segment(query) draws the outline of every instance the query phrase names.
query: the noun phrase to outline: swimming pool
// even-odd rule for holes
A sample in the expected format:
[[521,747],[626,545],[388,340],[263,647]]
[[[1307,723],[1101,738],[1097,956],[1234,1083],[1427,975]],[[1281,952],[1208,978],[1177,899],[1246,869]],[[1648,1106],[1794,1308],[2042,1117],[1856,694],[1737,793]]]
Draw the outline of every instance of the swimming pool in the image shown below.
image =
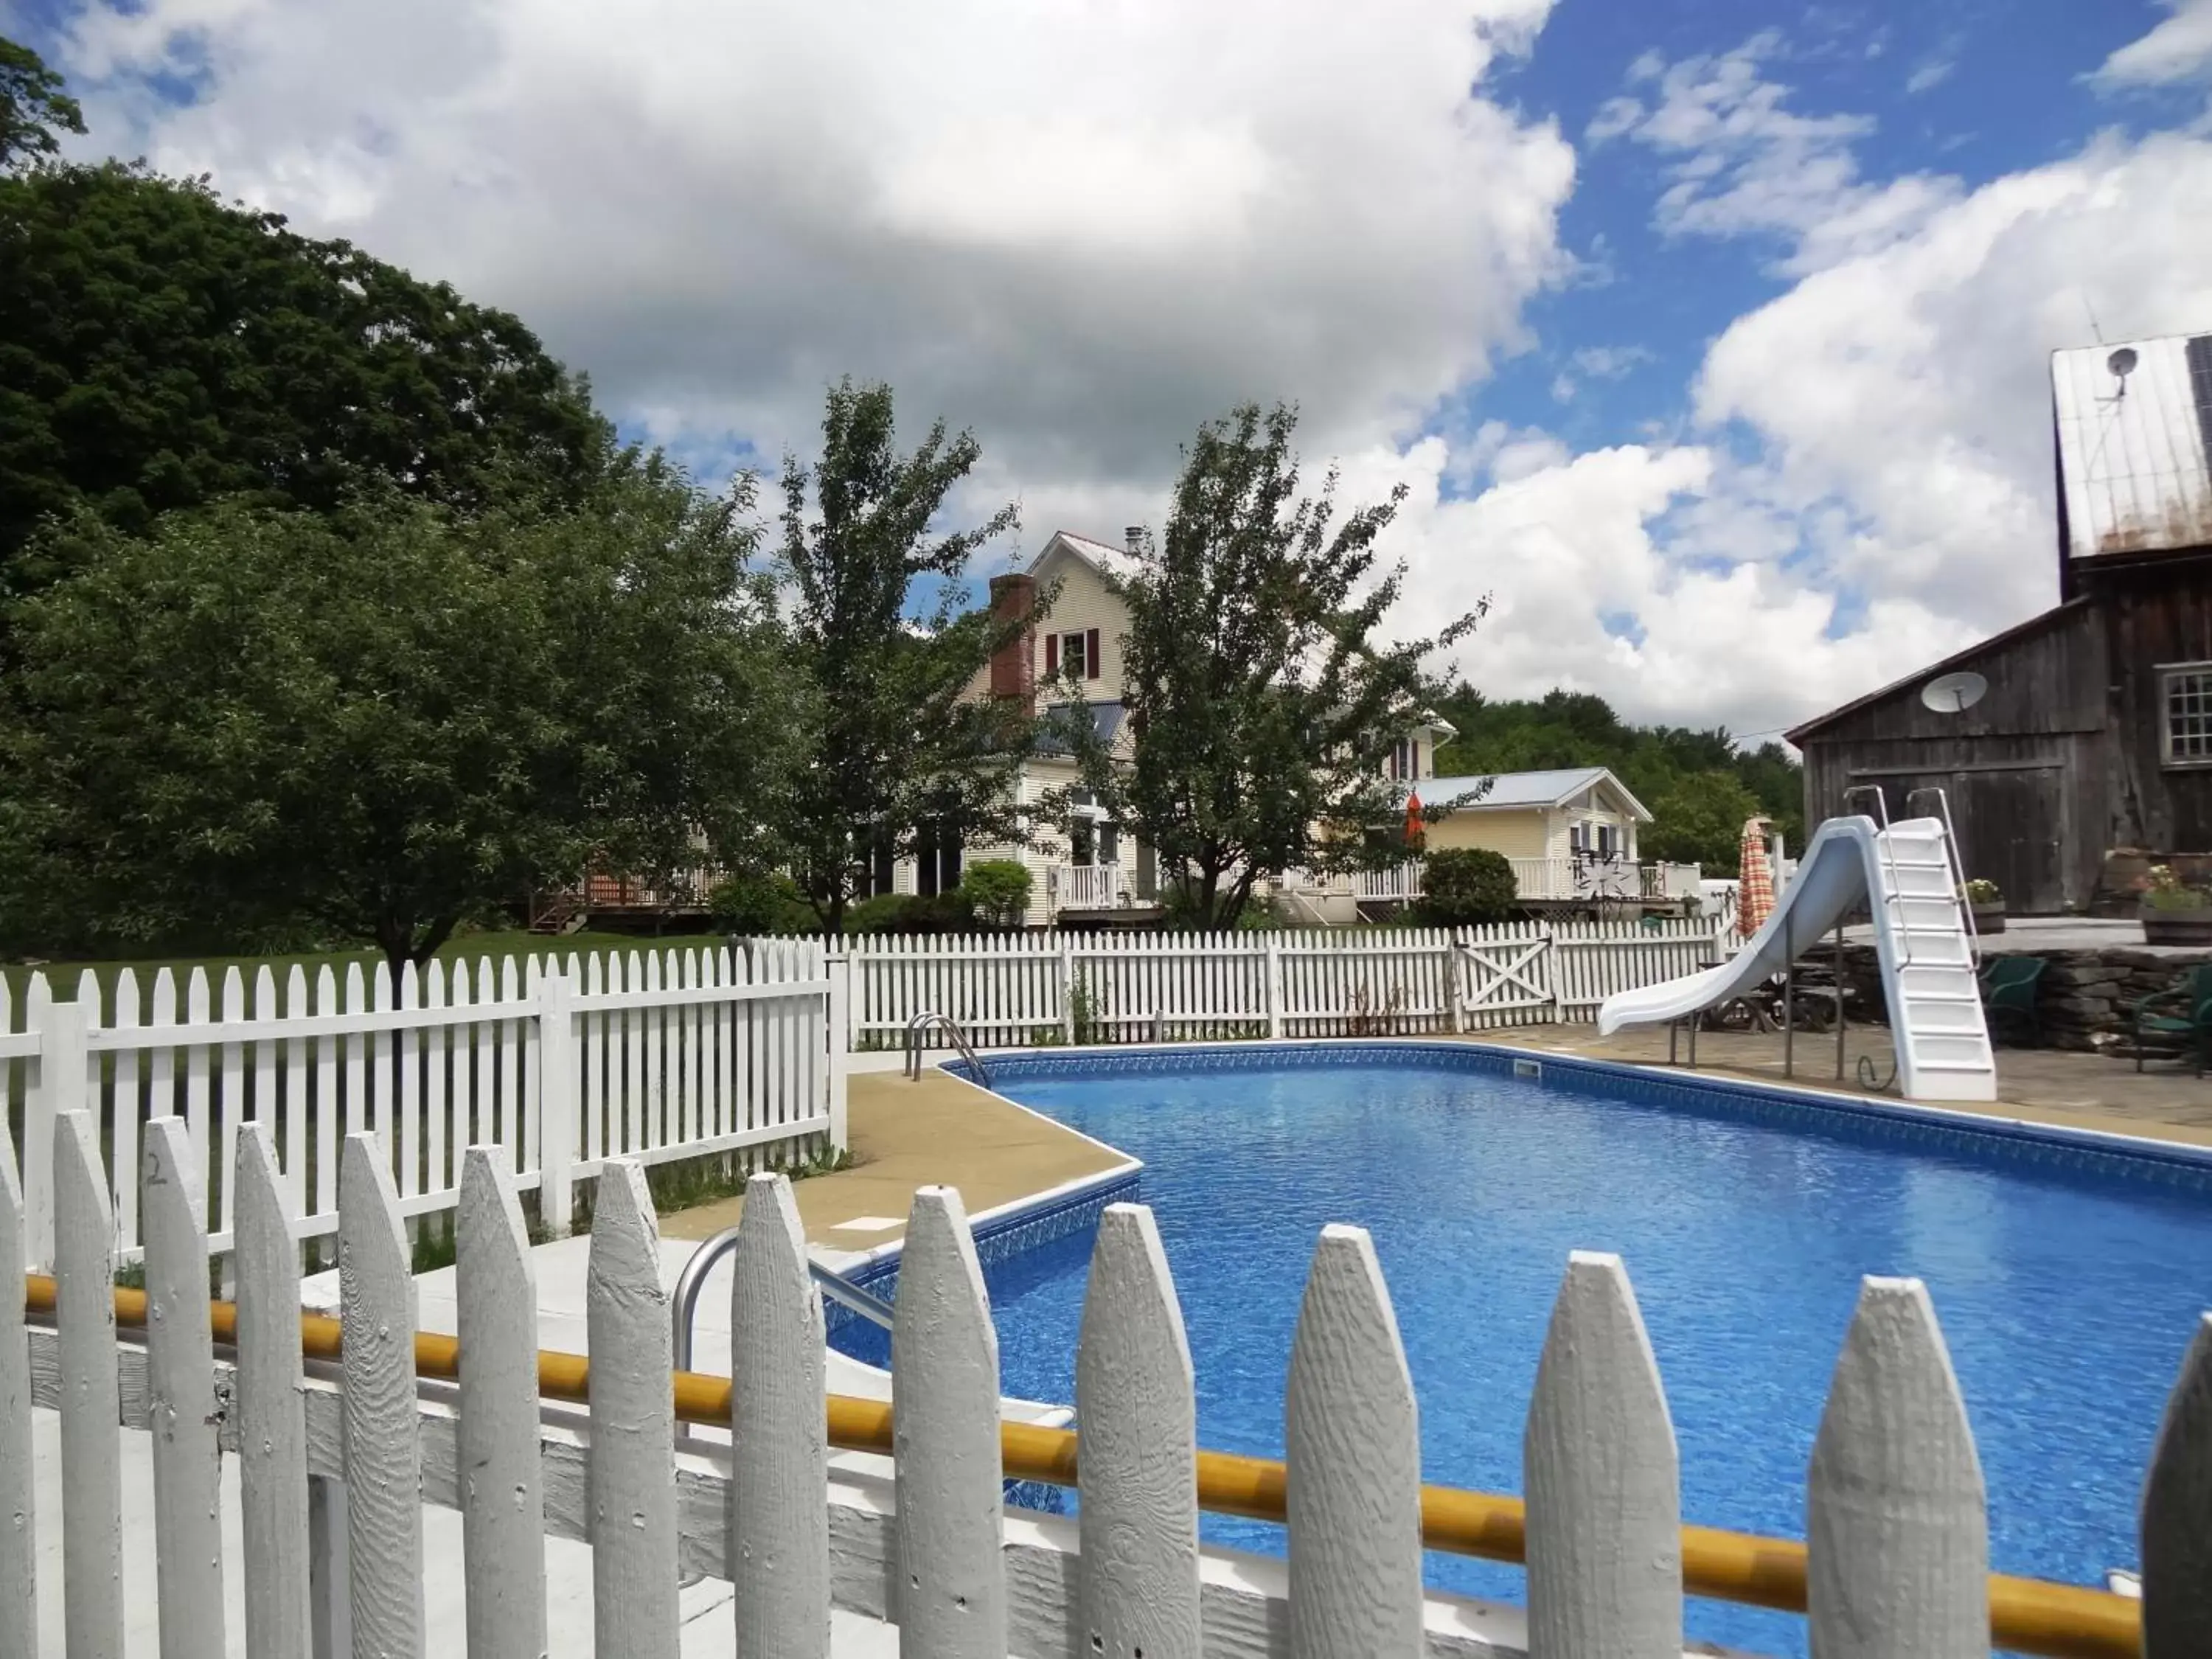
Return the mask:
[[[1139,1197],[1153,1207],[1181,1297],[1195,1369],[1201,1445],[1279,1456],[1287,1358],[1308,1261],[1321,1225],[1341,1220],[1369,1227],[1389,1281],[1420,1406],[1425,1478],[1450,1485],[1519,1492],[1522,1419],[1551,1305],[1571,1249],[1617,1250],[1628,1264],[1665,1382],[1680,1450],[1686,1520],[1802,1538],[1804,1469],[1830,1376],[1863,1273],[1916,1274],[1929,1282],[1981,1449],[1996,1570],[2087,1583],[2136,1561],[2135,1510],[2149,1444],[2199,1310],[2212,1304],[2212,1161],[2103,1152],[2063,1136],[2010,1135],[1906,1112],[1824,1109],[1774,1091],[1547,1060],[1541,1080],[1519,1079],[1501,1052],[1413,1043],[994,1059],[998,1091],[1144,1160]],[[1082,1231],[1003,1257],[985,1253],[1007,1393],[1069,1401],[1090,1237]],[[1692,1603],[1690,1634],[1771,1653],[1802,1651],[1802,1621],[1753,1609]],[[1431,1583],[1519,1600],[1517,1571],[1432,1554]],[[1206,1535],[1241,1547],[1280,1551],[1276,1528],[1210,1516]]]

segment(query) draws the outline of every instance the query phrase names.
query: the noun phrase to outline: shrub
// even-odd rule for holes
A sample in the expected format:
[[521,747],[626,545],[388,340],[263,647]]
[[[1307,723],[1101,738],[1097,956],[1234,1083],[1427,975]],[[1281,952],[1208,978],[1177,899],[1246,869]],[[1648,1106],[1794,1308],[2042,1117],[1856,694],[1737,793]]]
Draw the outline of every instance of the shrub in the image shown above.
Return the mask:
[[932,933],[970,931],[976,924],[974,904],[962,890],[957,889],[933,896],[913,897],[899,912],[890,931],[914,933]]
[[791,877],[779,872],[740,870],[717,884],[708,896],[708,908],[716,927],[723,932],[747,936],[819,933],[822,924]]
[[1426,861],[1423,896],[1417,910],[1424,925],[1449,927],[1488,924],[1509,919],[1517,907],[1517,887],[1510,860],[1503,854],[1489,849],[1447,849],[1431,854]]
[[1024,924],[1032,890],[1033,877],[1027,866],[1014,860],[989,860],[977,862],[967,867],[957,890],[969,903],[976,920],[988,927],[1018,927]]
[[1985,878],[1974,878],[1965,882],[1963,888],[1963,896],[1970,906],[1985,907],[1998,903],[2002,899],[2002,893],[1996,884]]
[[909,930],[901,925],[906,911],[915,901],[912,896],[886,893],[848,906],[844,915],[845,931],[854,933],[878,933]]

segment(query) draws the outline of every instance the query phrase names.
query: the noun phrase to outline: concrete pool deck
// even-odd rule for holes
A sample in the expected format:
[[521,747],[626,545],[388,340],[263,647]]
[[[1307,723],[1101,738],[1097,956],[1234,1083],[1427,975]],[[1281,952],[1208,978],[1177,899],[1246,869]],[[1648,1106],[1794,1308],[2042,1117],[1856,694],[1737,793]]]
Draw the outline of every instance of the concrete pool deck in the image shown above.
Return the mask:
[[[848,1137],[854,1160],[853,1167],[794,1182],[793,1188],[809,1244],[825,1253],[862,1253],[900,1239],[916,1188],[935,1184],[956,1187],[970,1217],[1130,1166],[1127,1155],[933,1067],[913,1082],[894,1071],[859,1071],[849,1079]],[[702,1239],[735,1223],[743,1208],[741,1196],[666,1214],[660,1224],[665,1238]]]

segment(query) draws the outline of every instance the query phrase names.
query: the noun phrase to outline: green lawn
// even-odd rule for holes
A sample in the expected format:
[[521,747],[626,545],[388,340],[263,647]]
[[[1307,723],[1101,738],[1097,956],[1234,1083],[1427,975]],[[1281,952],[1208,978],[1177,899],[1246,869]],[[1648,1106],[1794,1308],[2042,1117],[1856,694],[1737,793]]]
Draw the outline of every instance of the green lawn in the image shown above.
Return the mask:
[[[109,998],[117,975],[126,968],[137,973],[143,999],[159,969],[167,967],[182,981],[194,967],[204,968],[216,987],[224,970],[236,965],[250,981],[261,966],[269,966],[282,986],[294,963],[305,967],[311,976],[325,963],[342,975],[349,963],[381,969],[380,953],[365,950],[349,952],[239,957],[206,957],[0,964],[11,994],[20,1000],[33,972],[46,973],[57,1000],[75,1000],[82,975],[88,970],[97,977],[104,1001]],[[507,957],[589,956],[676,948],[720,948],[723,935],[672,935],[660,938],[589,931],[556,939],[514,930],[471,933],[452,940],[436,954],[444,962],[489,957],[495,965]]]

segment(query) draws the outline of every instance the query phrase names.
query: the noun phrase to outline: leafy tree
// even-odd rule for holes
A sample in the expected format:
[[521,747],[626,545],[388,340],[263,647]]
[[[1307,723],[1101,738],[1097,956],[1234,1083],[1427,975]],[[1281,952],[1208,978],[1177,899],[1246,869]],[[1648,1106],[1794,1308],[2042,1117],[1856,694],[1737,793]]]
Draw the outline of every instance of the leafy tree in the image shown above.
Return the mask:
[[58,131],[82,136],[85,130],[79,105],[64,93],[62,77],[49,68],[35,51],[0,35],[0,172],[37,164],[58,154]]
[[1485,925],[1507,920],[1517,908],[1518,884],[1509,858],[1491,849],[1441,849],[1427,856],[1425,866],[1422,898],[1415,908],[1419,920],[1429,926],[1454,927]]
[[1374,544],[1406,493],[1401,484],[1384,503],[1356,508],[1335,523],[1337,473],[1331,468],[1317,499],[1299,496],[1291,408],[1246,405],[1201,427],[1188,450],[1162,544],[1121,586],[1131,619],[1125,645],[1125,694],[1135,733],[1134,764],[1125,771],[1088,732],[1089,719],[1079,709],[1066,732],[1090,787],[1187,887],[1188,909],[1209,926],[1235,927],[1257,882],[1295,866],[1325,868],[1406,855],[1402,835],[1367,833],[1400,822],[1398,788],[1386,779],[1387,761],[1412,716],[1439,690],[1422,668],[1429,655],[1468,634],[1480,613],[1455,619],[1434,637],[1390,643],[1377,637],[1401,590],[1403,566],[1378,572]]
[[1706,875],[1734,875],[1738,866],[1742,825],[1762,812],[1759,802],[1730,772],[1712,770],[1680,779],[1666,794],[1650,803],[1655,821],[1641,833],[1641,849],[1647,858],[1662,861],[1698,864]]
[[265,504],[333,511],[365,476],[422,498],[476,510],[507,494],[581,500],[609,437],[581,382],[570,378],[514,316],[468,302],[445,284],[424,283],[343,242],[312,240],[288,230],[282,216],[224,204],[206,181],[164,179],[143,167],[41,166],[0,177],[0,577],[21,593],[58,574],[55,562],[26,552],[38,524],[86,507],[111,526],[143,534],[161,513],[241,493]]
[[[1018,635],[1021,622],[964,610],[958,579],[975,550],[1018,523],[1014,507],[1004,507],[975,529],[933,533],[947,495],[974,466],[981,450],[967,432],[949,439],[940,419],[910,456],[896,453],[892,391],[845,380],[827,393],[821,459],[812,466],[786,458],[781,542],[775,564],[790,587],[791,653],[787,666],[794,764],[770,801],[768,831],[829,931],[839,932],[873,856],[908,857],[939,836],[1005,843],[1024,834],[1017,789],[1022,763],[1035,745],[1036,720],[1024,705],[968,695],[999,647]],[[908,599],[916,579],[934,576],[947,583],[926,623],[909,620]]]
[[735,501],[711,501],[663,465],[633,456],[613,460],[588,514],[510,508],[474,518],[383,491],[326,516],[233,503],[165,517],[137,538],[85,514],[71,527],[82,562],[75,573],[13,609],[19,667],[0,714],[0,819],[6,915],[53,938],[75,923],[112,942],[236,945],[293,929],[374,941],[392,969],[427,958],[465,915],[576,876],[592,861],[647,871],[683,860],[700,799],[728,799],[773,737],[747,647],[758,609],[739,572],[750,538]]

